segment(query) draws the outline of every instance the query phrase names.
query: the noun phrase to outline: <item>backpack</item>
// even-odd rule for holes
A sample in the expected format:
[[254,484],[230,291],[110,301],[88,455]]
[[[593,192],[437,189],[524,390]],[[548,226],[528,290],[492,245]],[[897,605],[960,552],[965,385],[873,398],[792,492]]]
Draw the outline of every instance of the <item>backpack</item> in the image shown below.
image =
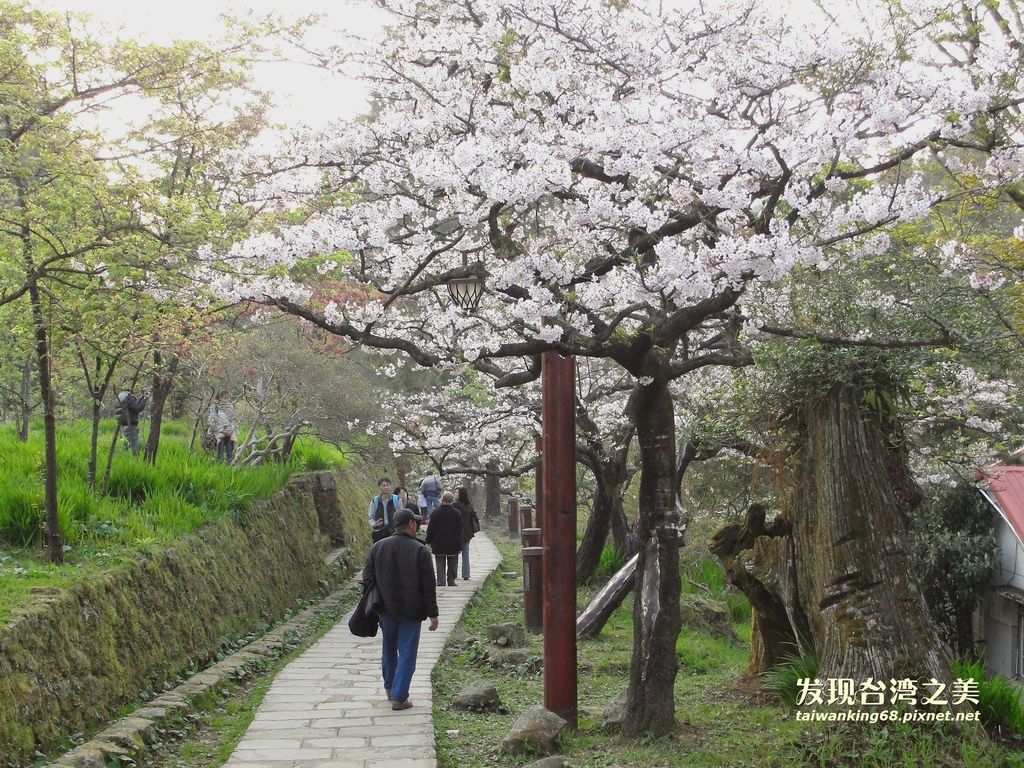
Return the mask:
[[116,397],[113,411],[113,415],[120,425],[126,425],[128,422],[122,419],[127,416],[126,409],[124,405],[124,400],[122,399],[122,395],[126,394],[126,391],[121,393]]
[[441,485],[436,475],[432,474],[423,479],[420,484],[420,489],[425,495],[438,496],[441,490]]

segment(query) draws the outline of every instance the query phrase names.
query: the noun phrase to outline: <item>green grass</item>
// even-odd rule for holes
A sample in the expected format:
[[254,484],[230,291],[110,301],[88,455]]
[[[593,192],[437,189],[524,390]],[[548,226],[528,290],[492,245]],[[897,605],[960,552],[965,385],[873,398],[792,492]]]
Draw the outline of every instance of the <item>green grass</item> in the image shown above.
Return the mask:
[[1018,736],[1024,736],[1024,707],[1022,707],[1020,689],[1002,675],[986,676],[982,660],[957,660],[952,666],[953,676],[964,680],[973,679],[978,682],[978,710],[981,714],[982,723],[990,730],[1003,729]]
[[[89,424],[84,421],[58,428],[57,436],[59,521],[67,548],[65,566],[50,566],[42,549],[44,448],[41,428],[33,429],[27,443],[20,442],[11,428],[0,428],[0,625],[8,622],[41,590],[65,587],[124,564],[136,554],[166,543],[225,515],[242,516],[255,499],[267,498],[286,482],[291,472],[341,467],[346,463],[341,451],[308,437],[298,438],[290,464],[271,463],[253,468],[233,468],[214,461],[199,449],[189,453],[190,426],[172,422],[164,426],[156,465],[119,449],[115,455],[106,497],[88,487]],[[100,423],[100,481],[115,423],[109,420]]]
[[[809,766],[849,768],[997,768],[1024,768],[1015,752],[991,743],[980,731],[958,734],[940,725],[880,724],[869,726],[796,722],[792,708],[740,678],[748,660],[751,627],[749,605],[744,610],[717,563],[708,556],[693,562],[684,554],[682,591],[722,602],[728,607],[738,640],[714,636],[697,627],[684,627],[677,643],[679,670],[674,691],[678,729],[668,737],[628,740],[601,730],[603,708],[627,688],[632,648],[631,598],[614,614],[598,638],[579,643],[579,729],[563,737],[559,750],[576,766],[633,768],[704,767],[802,768]],[[544,700],[542,674],[534,667],[495,667],[487,661],[491,651],[483,640],[489,624],[522,620],[521,580],[501,578],[500,571],[522,571],[518,544],[500,533],[491,533],[505,560],[473,599],[433,673],[435,730],[440,768],[482,768],[486,766],[521,766],[536,760],[536,756],[512,757],[498,755],[498,747],[518,714]],[[471,714],[450,709],[450,701],[467,685],[482,678],[494,683],[508,712],[500,714]],[[528,652],[539,657],[543,653],[540,638],[528,636]],[[592,585],[580,590],[577,601],[582,607],[599,585]]]

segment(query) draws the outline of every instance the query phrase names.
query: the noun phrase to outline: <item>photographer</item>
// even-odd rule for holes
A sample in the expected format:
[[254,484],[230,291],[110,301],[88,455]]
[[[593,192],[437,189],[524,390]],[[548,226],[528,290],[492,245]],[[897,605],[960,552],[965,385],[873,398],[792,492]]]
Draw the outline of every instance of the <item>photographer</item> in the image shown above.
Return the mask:
[[122,429],[129,448],[133,455],[137,455],[139,451],[138,434],[138,425],[140,416],[146,405],[150,393],[148,389],[144,389],[142,398],[136,397],[131,390],[131,384],[126,384],[124,389],[118,395],[114,410],[114,415]]

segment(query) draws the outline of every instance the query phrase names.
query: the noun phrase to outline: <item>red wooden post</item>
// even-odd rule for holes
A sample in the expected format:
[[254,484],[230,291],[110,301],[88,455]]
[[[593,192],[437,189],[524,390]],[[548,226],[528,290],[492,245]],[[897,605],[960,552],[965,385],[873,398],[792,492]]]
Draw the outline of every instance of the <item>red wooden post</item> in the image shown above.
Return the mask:
[[532,505],[524,505],[520,507],[521,530],[534,527],[534,522],[533,518],[534,508]]
[[543,614],[544,636],[544,706],[564,718],[575,729],[577,721],[576,575],[575,401],[575,366],[573,357],[547,351],[542,357],[542,472],[543,481],[541,509],[544,546],[544,596]]
[[538,546],[526,546],[522,548],[524,589],[524,620],[525,628],[532,633],[539,634],[543,629],[543,548]]
[[543,547],[542,533],[542,529],[530,527],[532,528],[523,528],[521,532],[522,547]]
[[519,497],[510,497],[508,503],[508,530],[510,534],[515,534],[519,532]]

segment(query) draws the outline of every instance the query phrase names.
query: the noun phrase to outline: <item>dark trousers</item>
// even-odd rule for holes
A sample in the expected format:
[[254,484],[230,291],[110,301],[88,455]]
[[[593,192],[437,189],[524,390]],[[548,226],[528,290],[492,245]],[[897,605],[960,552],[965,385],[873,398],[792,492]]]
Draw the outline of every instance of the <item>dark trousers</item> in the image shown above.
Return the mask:
[[411,681],[415,670],[422,621],[384,614],[378,616],[382,633],[382,672],[385,689],[390,691],[391,700],[402,701],[408,698]]
[[235,444],[235,440],[225,437],[218,438],[216,456],[217,460],[222,460],[227,463],[229,463],[233,460]]
[[125,425],[122,429],[126,441],[132,454],[138,455],[139,450],[139,429],[137,425]]
[[435,555],[437,582],[437,586],[456,585],[456,576],[459,554],[447,555]]

